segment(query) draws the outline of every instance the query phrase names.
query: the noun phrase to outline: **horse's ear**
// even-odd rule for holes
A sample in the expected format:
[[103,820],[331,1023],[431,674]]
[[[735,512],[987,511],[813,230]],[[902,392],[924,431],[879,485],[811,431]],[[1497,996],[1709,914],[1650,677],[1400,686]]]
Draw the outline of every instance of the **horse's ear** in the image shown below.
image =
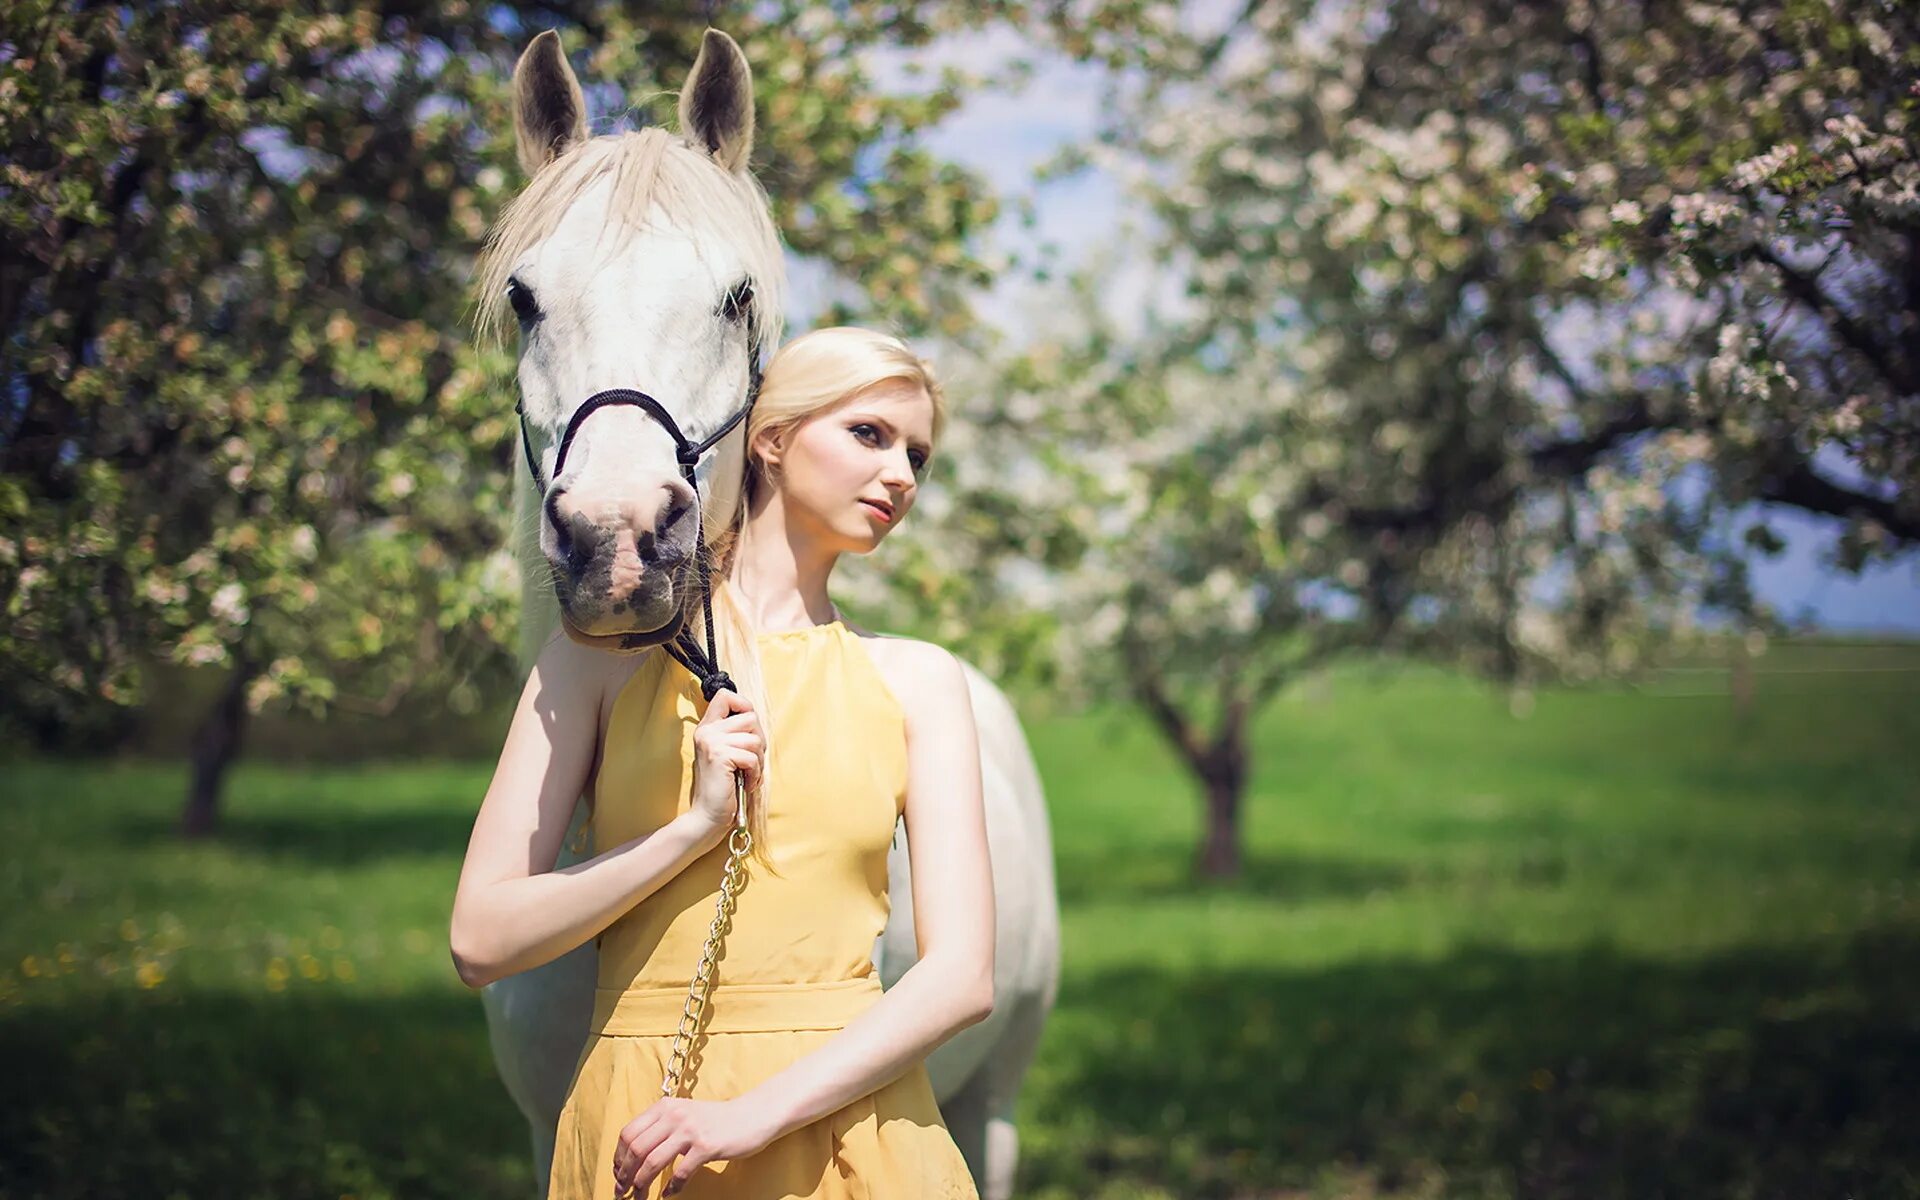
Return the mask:
[[705,33],[702,46],[679,98],[678,111],[681,134],[730,172],[746,171],[754,133],[753,87],[749,64],[737,44],[726,34],[710,27]]
[[583,92],[566,58],[556,31],[548,30],[538,35],[524,50],[515,67],[512,82],[516,146],[519,162],[529,176],[570,148],[589,139]]

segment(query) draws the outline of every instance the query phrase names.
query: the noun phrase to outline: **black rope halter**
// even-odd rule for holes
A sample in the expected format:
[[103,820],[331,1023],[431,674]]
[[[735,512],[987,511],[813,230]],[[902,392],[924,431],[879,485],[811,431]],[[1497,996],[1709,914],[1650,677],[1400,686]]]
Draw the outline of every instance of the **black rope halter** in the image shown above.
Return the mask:
[[[721,689],[737,690],[736,684],[718,665],[712,610],[712,584],[704,544],[704,513],[695,471],[700,458],[751,413],[761,385],[760,338],[757,323],[748,309],[749,378],[745,402],[732,416],[704,439],[694,443],[683,434],[669,412],[652,396],[630,388],[608,388],[587,398],[572,415],[560,441],[552,478],[560,478],[569,448],[580,426],[593,411],[612,404],[636,406],[660,423],[676,444],[676,459],[695,496],[696,526],[695,568],[699,576],[706,646],[702,647],[686,627],[684,610],[654,634],[629,633],[621,636],[619,649],[630,650],[663,643],[663,648],[699,680],[705,700],[711,701]],[[516,400],[515,409],[520,421],[523,448],[532,477],[543,500],[549,489],[534,452],[523,400]]]

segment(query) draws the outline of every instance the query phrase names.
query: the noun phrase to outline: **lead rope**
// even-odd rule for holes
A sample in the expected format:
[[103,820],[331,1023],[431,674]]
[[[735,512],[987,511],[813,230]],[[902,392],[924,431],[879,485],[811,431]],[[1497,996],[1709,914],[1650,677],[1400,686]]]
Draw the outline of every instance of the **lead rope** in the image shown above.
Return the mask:
[[[722,937],[728,928],[744,873],[744,860],[752,845],[752,836],[747,824],[744,775],[735,772],[736,815],[714,915],[684,1004],[661,1089],[662,1098],[676,1098],[692,1081],[686,1076],[687,1058],[706,1008],[707,996]],[[664,648],[698,677],[705,697],[709,704],[721,688],[733,689],[733,680],[716,664],[710,578],[705,571],[703,522],[696,536],[696,552],[707,585],[702,593],[707,649],[699,668],[687,660],[700,657],[698,644],[683,630],[678,640],[684,647],[670,643]],[[695,483],[696,511],[702,511]]]
[[[744,862],[752,847],[752,835],[747,822],[745,777],[735,772],[736,810],[734,826],[728,837],[729,854],[723,872],[714,918],[711,922],[673,1040],[669,1062],[661,1086],[661,1098],[678,1098],[693,1081],[687,1073],[687,1058],[705,1012],[708,993],[723,936],[727,931],[745,875]],[[710,581],[702,597],[707,645],[704,655],[697,641],[683,630],[674,641],[662,647],[698,678],[705,699],[709,704],[720,689],[735,689],[734,681],[716,665]],[[587,828],[582,826],[574,852],[583,854]],[[703,529],[697,536],[697,553],[704,555]]]

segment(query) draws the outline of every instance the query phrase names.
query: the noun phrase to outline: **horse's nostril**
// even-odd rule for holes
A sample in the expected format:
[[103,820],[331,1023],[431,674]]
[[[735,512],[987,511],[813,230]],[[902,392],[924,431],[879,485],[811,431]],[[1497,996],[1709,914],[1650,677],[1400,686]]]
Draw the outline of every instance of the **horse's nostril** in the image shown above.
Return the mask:
[[568,537],[565,551],[569,572],[577,580],[584,574],[592,556],[591,543],[585,539],[577,537]]
[[642,562],[649,566],[670,565],[681,557],[671,552],[675,544],[671,536],[672,529],[683,518],[691,506],[687,502],[675,500],[665,507],[652,530],[640,530],[636,532],[636,550]]
[[569,574],[576,582],[584,570],[591,555],[591,540],[580,536],[581,531],[575,523],[580,519],[577,513],[564,511],[557,502],[564,489],[557,489],[548,498],[545,507],[550,524],[554,531],[556,550],[565,563]]
[[669,535],[671,530],[681,521],[691,508],[691,503],[684,501],[676,501],[669,504],[657,526],[656,534],[663,538]]

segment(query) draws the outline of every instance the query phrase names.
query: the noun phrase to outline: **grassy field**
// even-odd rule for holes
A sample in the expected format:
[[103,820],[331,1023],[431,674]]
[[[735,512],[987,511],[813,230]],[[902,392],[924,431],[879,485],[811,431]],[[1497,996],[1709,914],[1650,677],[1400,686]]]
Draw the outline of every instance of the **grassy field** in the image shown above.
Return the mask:
[[[1276,704],[1262,716],[1240,882],[1197,886],[1187,871],[1199,813],[1188,782],[1139,719],[1121,712],[1027,722],[1052,802],[1065,930],[1063,992],[1022,1101],[1022,1197],[1915,1197],[1920,1186],[1920,647],[1787,646],[1761,659],[1757,705],[1739,721],[1715,671],[1672,671],[1647,688],[1540,693],[1523,719],[1498,692],[1429,671],[1351,671]],[[492,1073],[478,1001],[454,979],[443,944],[446,909],[488,762],[322,769],[243,765],[232,783],[226,833],[197,847],[171,837],[185,769],[171,765],[11,762],[0,788],[0,1197],[518,1197],[531,1193],[521,1125]]]

